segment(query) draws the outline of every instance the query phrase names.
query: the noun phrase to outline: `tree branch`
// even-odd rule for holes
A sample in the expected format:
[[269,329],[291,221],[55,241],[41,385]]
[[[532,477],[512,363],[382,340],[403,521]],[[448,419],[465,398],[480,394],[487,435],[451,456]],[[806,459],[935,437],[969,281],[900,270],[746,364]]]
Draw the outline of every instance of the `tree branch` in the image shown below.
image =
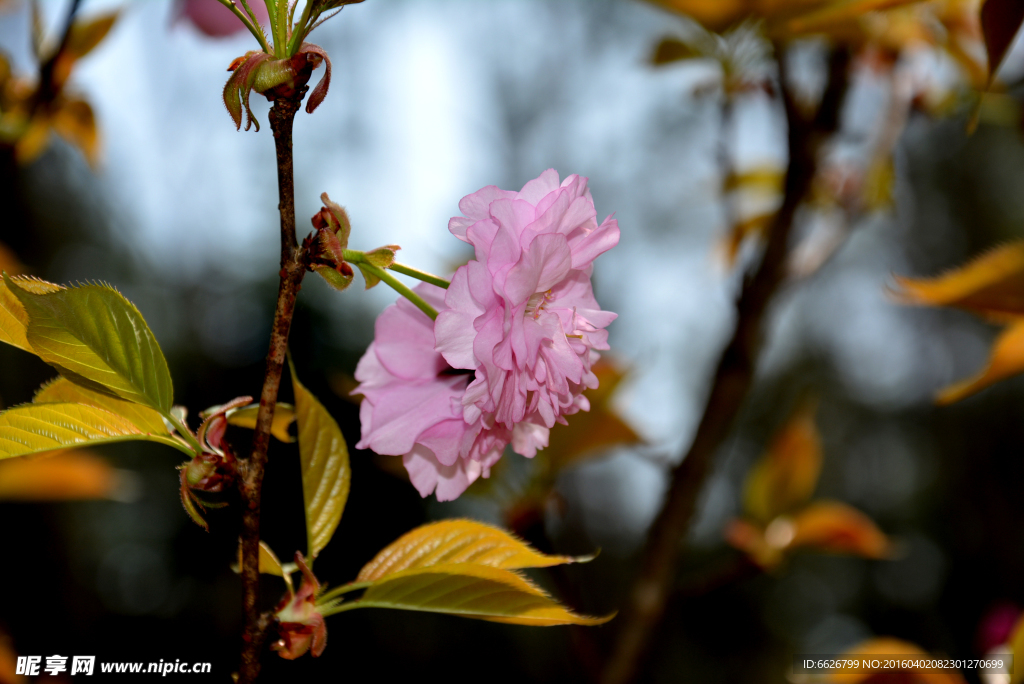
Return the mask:
[[251,684],[260,672],[260,659],[270,620],[269,614],[261,614],[258,603],[259,593],[259,569],[258,564],[260,532],[261,491],[270,438],[270,431],[286,356],[288,339],[296,300],[306,268],[303,254],[296,241],[292,146],[292,131],[294,116],[307,89],[303,86],[293,97],[276,99],[269,116],[276,143],[281,223],[281,260],[280,283],[251,455],[247,462],[240,463],[239,488],[244,506],[242,522],[242,575],[245,622],[239,680],[240,684]]
[[769,302],[783,281],[789,239],[798,207],[810,190],[817,169],[817,154],[821,141],[837,129],[842,101],[847,87],[850,56],[845,48],[835,48],[830,56],[828,84],[813,122],[804,119],[789,88],[783,51],[776,45],[780,74],[780,88],[789,126],[788,137],[789,160],[782,205],[770,225],[764,255],[755,273],[745,281],[737,305],[737,323],[734,333],[719,362],[705,410],[688,453],[673,473],[670,488],[663,506],[649,533],[640,568],[617,631],[617,637],[602,677],[602,684],[623,684],[634,680],[641,674],[652,636],[661,620],[672,587],[682,542],[693,518],[699,493],[709,473],[713,457],[728,435],[736,416],[752,385],[764,318]]

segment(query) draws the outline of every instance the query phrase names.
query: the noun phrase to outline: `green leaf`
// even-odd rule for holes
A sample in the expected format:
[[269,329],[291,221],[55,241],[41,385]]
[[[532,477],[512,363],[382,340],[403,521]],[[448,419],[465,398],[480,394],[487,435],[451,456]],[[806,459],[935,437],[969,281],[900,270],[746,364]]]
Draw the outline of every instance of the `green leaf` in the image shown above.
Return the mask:
[[291,370],[294,390],[307,529],[308,553],[311,562],[330,540],[340,520],[349,494],[351,473],[346,442],[338,425],[318,400],[300,383],[292,365]]
[[567,556],[551,556],[541,553],[510,534],[498,528],[468,519],[453,519],[424,525],[404,535],[384,549],[362,569],[357,578],[357,582],[374,581],[402,571],[439,565],[468,564],[512,570],[524,568],[545,567],[590,560],[591,557],[576,558]]
[[0,414],[0,459],[71,447],[135,440],[153,441],[175,447],[191,456],[191,452],[183,444],[165,435],[146,433],[127,419],[103,408],[73,403],[41,403],[17,406]]
[[567,609],[521,575],[509,570],[494,567],[459,563],[412,569],[392,574],[372,584],[358,601],[327,604],[321,611],[325,616],[346,610],[368,607],[399,609],[449,614],[497,622],[537,626],[549,626],[570,624],[595,625],[607,622],[614,615],[598,618],[579,615]]
[[1024,4],[1018,0],[985,0],[980,11],[980,18],[988,60],[989,70],[989,81],[993,79],[1024,20]]
[[28,315],[20,300],[8,286],[8,279],[25,290],[38,294],[61,290],[61,286],[34,278],[21,276],[10,277],[5,274],[5,278],[0,283],[0,341],[30,352],[35,353],[26,338],[28,322]]
[[56,378],[40,388],[33,398],[33,404],[56,403],[77,403],[104,409],[125,418],[142,432],[160,435],[170,435],[170,431],[160,413],[153,409],[81,387],[64,378]]
[[152,407],[165,414],[170,410],[173,399],[172,382],[165,359],[150,329],[137,309],[115,289],[105,284],[86,285],[37,294],[6,277],[7,287],[18,297],[28,315],[27,339],[32,351],[70,380],[94,390],[106,391],[126,400]]
[[[294,406],[277,401],[272,421],[271,434],[280,441],[290,443],[296,441],[288,432],[290,424],[296,420]],[[228,412],[227,417],[228,423],[235,426],[251,429],[255,429],[259,404],[253,404]]]

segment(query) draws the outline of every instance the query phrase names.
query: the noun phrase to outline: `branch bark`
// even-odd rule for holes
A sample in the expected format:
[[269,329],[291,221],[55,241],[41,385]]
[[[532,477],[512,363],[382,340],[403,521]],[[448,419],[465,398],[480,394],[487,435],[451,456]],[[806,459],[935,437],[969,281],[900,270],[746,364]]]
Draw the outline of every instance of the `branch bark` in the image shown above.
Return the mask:
[[240,464],[239,488],[244,507],[242,521],[242,575],[245,622],[239,679],[240,684],[252,684],[260,672],[260,660],[271,617],[259,610],[259,571],[258,564],[260,529],[261,492],[270,438],[270,431],[286,356],[288,339],[296,300],[306,268],[303,255],[297,244],[295,218],[292,146],[293,121],[306,89],[302,88],[293,97],[276,99],[268,117],[275,139],[278,172],[281,243],[281,258],[280,283],[251,455],[247,461]]
[[663,616],[673,583],[682,543],[694,514],[698,496],[710,471],[713,457],[728,435],[735,418],[751,388],[767,305],[784,280],[788,243],[797,210],[810,189],[817,169],[817,155],[821,142],[837,129],[841,106],[847,85],[850,59],[848,50],[836,47],[830,55],[828,83],[815,117],[809,121],[803,116],[789,88],[783,51],[776,45],[780,74],[780,89],[788,121],[789,163],[785,181],[783,202],[769,229],[765,250],[758,269],[744,283],[737,304],[737,322],[735,331],[719,362],[705,410],[688,453],[673,473],[666,500],[650,531],[640,567],[601,680],[602,684],[627,684],[641,675],[652,637]]

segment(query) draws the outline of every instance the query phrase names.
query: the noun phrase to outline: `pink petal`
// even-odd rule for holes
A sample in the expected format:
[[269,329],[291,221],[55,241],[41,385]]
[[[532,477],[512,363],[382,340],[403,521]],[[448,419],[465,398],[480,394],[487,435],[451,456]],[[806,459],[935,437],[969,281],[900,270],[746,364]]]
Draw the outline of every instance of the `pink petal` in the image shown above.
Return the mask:
[[504,285],[504,291],[510,302],[516,304],[524,302],[534,293],[546,291],[561,281],[571,271],[572,255],[565,237],[559,234],[551,233],[537,236],[524,253],[523,257],[510,271]]
[[559,188],[559,178],[556,169],[547,169],[537,178],[526,183],[518,194],[517,198],[528,202],[535,205],[545,196]]
[[609,216],[597,229],[587,234],[574,235],[569,239],[573,252],[573,259],[572,268],[577,269],[582,269],[590,265],[596,257],[617,245],[620,237],[620,233],[617,220]]

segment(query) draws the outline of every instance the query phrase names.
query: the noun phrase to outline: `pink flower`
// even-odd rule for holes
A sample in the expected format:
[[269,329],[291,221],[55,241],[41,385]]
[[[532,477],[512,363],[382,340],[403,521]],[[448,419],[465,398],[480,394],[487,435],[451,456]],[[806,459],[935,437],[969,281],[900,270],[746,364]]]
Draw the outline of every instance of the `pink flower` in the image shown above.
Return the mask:
[[[401,456],[413,484],[424,498],[435,491],[439,500],[453,500],[501,456],[502,443],[490,459],[476,460],[460,458],[461,445],[470,426],[463,419],[462,399],[472,374],[455,372],[434,349],[433,321],[406,299],[400,299],[379,316],[375,325],[375,338],[358,364],[355,376],[361,383],[355,392],[365,395],[360,408],[362,438],[356,448],[369,448],[380,454]],[[415,292],[438,310],[444,309],[444,289],[424,283],[415,288]]]
[[434,491],[441,501],[457,498],[477,477],[486,476],[510,443],[518,453],[531,458],[548,444],[549,429],[570,414],[590,408],[582,390],[597,387],[597,377],[590,371],[600,349],[608,349],[606,327],[617,315],[601,311],[593,295],[590,279],[593,259],[619,242],[618,222],[609,217],[599,226],[586,180],[572,175],[560,185],[556,171],[548,170],[517,193],[489,187],[463,199],[459,206],[468,217],[452,218],[449,230],[476,248],[476,259],[456,271],[448,291],[423,283],[415,291],[439,312],[436,323],[404,298],[383,312],[375,325],[375,338],[355,370],[364,398],[360,411],[362,439],[356,446],[387,455],[401,455],[412,482],[424,498]]
[[478,428],[467,454],[476,459],[497,439],[508,435],[515,451],[530,458],[548,443],[548,430],[567,415],[590,408],[582,390],[598,386],[590,367],[598,357],[596,350],[608,349],[606,328],[617,315],[601,310],[594,297],[591,282],[593,259],[618,244],[618,222],[609,216],[599,226],[586,179],[573,174],[560,184],[557,172],[550,168],[516,193],[490,186],[462,199],[459,206],[466,216],[450,219],[449,231],[475,247],[476,259],[456,271],[435,326],[436,348],[452,367],[476,372],[462,399],[464,421]]

